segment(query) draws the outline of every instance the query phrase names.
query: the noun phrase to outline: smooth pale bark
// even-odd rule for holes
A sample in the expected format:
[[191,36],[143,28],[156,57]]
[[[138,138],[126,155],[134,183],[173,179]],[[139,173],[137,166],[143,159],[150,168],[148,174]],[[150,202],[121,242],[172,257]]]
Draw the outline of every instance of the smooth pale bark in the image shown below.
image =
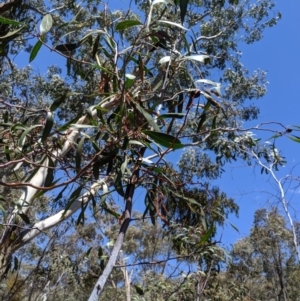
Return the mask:
[[[99,298],[103,290],[108,278],[110,275],[115,265],[120,251],[123,245],[124,239],[131,220],[132,208],[132,201],[136,186],[139,179],[139,168],[140,168],[139,164],[135,164],[133,172],[130,181],[131,182],[127,184],[127,188],[125,194],[125,201],[124,220],[122,224],[115,244],[111,254],[102,275],[100,275],[88,300],[89,301],[97,301]],[[146,148],[142,147],[140,151],[140,160],[142,161]]]
[[[91,189],[78,199],[72,205],[63,217],[64,210],[63,210],[48,218],[35,224],[32,228],[22,232],[16,231],[15,221],[18,213],[26,213],[29,208],[33,205],[34,195],[40,190],[29,186],[21,186],[22,192],[17,205],[5,223],[8,224],[2,234],[0,240],[0,280],[2,279],[12,257],[13,252],[46,230],[60,223],[80,209],[83,202],[87,202],[92,194],[96,193],[98,189],[100,189],[104,182],[99,181],[92,186]],[[64,143],[62,149],[52,151],[52,158],[55,158],[54,163],[58,161],[64,157],[75,143],[80,133],[80,129],[74,127],[69,129]],[[45,159],[42,167],[40,167],[36,173],[28,183],[41,187],[44,185],[47,176],[49,160]],[[119,101],[115,97],[110,100],[102,103],[99,105],[104,109],[109,110],[115,107]],[[84,115],[75,123],[79,125],[89,124],[89,119],[88,115]],[[97,110],[92,107],[92,116],[95,120],[97,117]]]

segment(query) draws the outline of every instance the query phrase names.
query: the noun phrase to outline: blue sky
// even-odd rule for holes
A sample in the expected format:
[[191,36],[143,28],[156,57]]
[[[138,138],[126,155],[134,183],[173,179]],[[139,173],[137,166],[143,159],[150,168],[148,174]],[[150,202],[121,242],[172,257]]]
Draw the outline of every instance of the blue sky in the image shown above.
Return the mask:
[[[256,102],[261,112],[258,119],[251,124],[256,124],[263,122],[277,121],[287,125],[300,125],[300,101],[298,91],[300,84],[299,68],[300,64],[300,36],[299,32],[300,24],[299,12],[300,8],[300,1],[296,0],[279,1],[274,8],[282,13],[282,20],[274,27],[265,30],[264,39],[252,45],[243,45],[241,49],[243,53],[242,60],[243,64],[251,70],[260,69],[267,71],[268,89],[266,96]],[[220,182],[221,187],[232,197],[236,199],[240,207],[240,216],[238,220],[231,216],[230,221],[240,229],[239,234],[228,224],[224,232],[223,239],[224,243],[230,243],[248,234],[253,221],[253,214],[256,209],[266,206],[278,204],[278,190],[269,176],[261,176],[259,168],[247,167],[237,163],[227,168]],[[300,169],[297,165],[300,161],[300,145],[284,137],[276,140],[278,148],[282,151],[288,162],[277,174],[280,179],[287,175],[300,176]],[[300,189],[296,187],[298,183],[296,179],[287,189],[287,197],[291,204],[291,212],[293,217],[300,219]],[[258,135],[267,138],[273,135],[259,132]],[[294,134],[300,136],[299,132]]]
[[[300,125],[299,113],[300,109],[300,103],[297,88],[300,87],[298,70],[300,66],[300,37],[299,33],[300,23],[299,13],[300,9],[300,0],[279,1],[274,9],[281,12],[283,18],[275,27],[266,29],[262,40],[252,45],[240,45],[243,55],[241,60],[245,66],[252,71],[259,69],[268,71],[267,78],[269,83],[267,96],[254,102],[261,110],[259,119],[248,125],[255,125],[261,122],[277,121],[287,125]],[[222,240],[225,244],[232,243],[237,239],[248,234],[253,221],[254,211],[258,208],[276,204],[278,194],[273,182],[268,175],[260,175],[260,168],[249,167],[241,162],[237,162],[227,166],[226,171],[218,182],[221,188],[240,205],[240,219],[231,216],[229,220],[240,230],[239,234],[227,223],[222,236]],[[300,161],[300,145],[284,137],[277,140],[277,145],[287,159],[288,164],[278,172],[279,178],[291,174],[292,168],[296,166],[293,174],[297,176],[297,165]],[[50,58],[54,59],[55,63],[61,63],[63,69],[66,61],[56,54],[43,47],[37,57],[32,63],[33,68],[43,73],[45,65],[44,57],[50,64]],[[300,189],[293,189],[293,184],[287,192],[287,197],[290,198],[294,209],[293,214],[300,217],[299,193]],[[24,54],[20,65],[28,65],[28,54]],[[265,139],[271,137],[270,133],[255,133]],[[114,2],[126,7],[125,3],[130,1],[119,1]],[[141,198],[138,192],[135,199]],[[300,176],[300,167],[298,172]]]

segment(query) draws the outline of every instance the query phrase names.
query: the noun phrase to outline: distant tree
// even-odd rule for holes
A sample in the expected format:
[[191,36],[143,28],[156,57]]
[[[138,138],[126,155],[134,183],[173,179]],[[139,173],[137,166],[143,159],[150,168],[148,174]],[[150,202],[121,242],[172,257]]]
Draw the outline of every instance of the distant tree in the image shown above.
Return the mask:
[[[92,216],[110,214],[118,221],[119,232],[104,271],[95,286],[90,300],[97,300],[115,264],[131,219],[134,192],[138,186],[144,199],[143,216],[149,216],[153,224],[162,223],[172,239],[174,249],[179,254],[200,256],[213,241],[217,225],[225,222],[226,214],[237,211],[237,205],[210,182],[220,177],[227,162],[240,159],[251,165],[253,153],[278,167],[284,161],[279,155],[274,160],[274,146],[261,145],[249,130],[242,127],[243,122],[257,118],[259,109],[246,101],[262,97],[266,91],[265,72],[259,70],[250,75],[242,63],[238,42],[252,43],[261,39],[265,28],[276,24],[281,15],[273,13],[273,1],[192,1],[178,0],[130,1],[128,10],[113,9],[110,2],[84,1],[77,4],[73,1],[12,0],[0,4],[0,160],[0,184],[5,191],[0,208],[3,216],[0,240],[0,272],[2,280],[15,262],[19,267],[18,252],[38,236],[44,245],[50,242],[55,232],[51,230],[73,217],[70,231],[75,230],[75,225],[90,226]],[[46,74],[42,75],[30,66],[19,68],[13,59],[25,56],[30,63],[40,56],[49,64]],[[56,65],[56,58],[65,59],[66,67]],[[119,209],[118,196],[125,200],[124,209]],[[179,160],[178,167],[171,164],[174,153]],[[194,241],[186,241],[185,236],[194,232]],[[281,136],[290,130],[282,127]],[[55,247],[50,244],[52,253],[55,258]],[[209,255],[204,265],[210,266]]]
[[[299,300],[298,284],[300,279],[300,267],[297,258],[297,253],[294,247],[293,234],[291,230],[287,227],[285,219],[275,207],[270,210],[264,209],[256,211],[253,226],[249,236],[242,239],[235,243],[231,252],[232,260],[227,270],[224,274],[223,283],[233,283],[244,288],[244,293],[252,300]],[[299,224],[296,224],[298,236],[299,234]]]

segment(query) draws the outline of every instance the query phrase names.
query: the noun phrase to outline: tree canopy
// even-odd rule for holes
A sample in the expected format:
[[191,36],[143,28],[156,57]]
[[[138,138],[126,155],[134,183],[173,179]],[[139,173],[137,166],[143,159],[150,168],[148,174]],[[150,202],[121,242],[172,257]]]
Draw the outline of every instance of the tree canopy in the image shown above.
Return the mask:
[[[117,3],[98,1],[71,1],[11,0],[0,4],[0,183],[2,191],[0,207],[2,215],[0,250],[0,279],[9,278],[12,295],[25,293],[29,301],[41,295],[54,300],[72,298],[71,291],[83,300],[98,300],[100,294],[104,300],[116,292],[119,280],[128,288],[120,294],[120,300],[134,300],[130,292],[130,277],[135,280],[136,300],[146,293],[137,283],[138,274],[149,287],[148,301],[160,292],[152,275],[164,276],[167,261],[172,259],[187,266],[198,263],[204,276],[193,266],[183,282],[169,279],[162,281],[165,291],[160,300],[192,300],[204,294],[208,278],[219,270],[225,254],[217,245],[216,233],[231,213],[238,214],[238,204],[212,182],[221,177],[225,167],[233,161],[240,160],[250,165],[257,159],[270,164],[276,169],[286,162],[274,145],[261,143],[253,134],[254,128],[245,128],[243,123],[257,118],[259,110],[254,101],[266,94],[266,73],[261,70],[250,73],[242,63],[239,48],[242,43],[250,44],[260,40],[265,29],[276,24],[280,18],[271,0],[253,1],[177,0],[131,1],[119,8]],[[149,265],[162,259],[162,264],[148,274],[141,269],[131,277],[126,268],[126,252],[131,256],[129,264]],[[279,124],[282,129],[270,132],[277,137],[291,133],[290,129]],[[38,282],[41,289],[32,290],[23,284]],[[74,288],[74,282],[84,289],[80,292]],[[12,270],[21,271],[18,276],[11,276]],[[132,208],[140,213],[132,217]],[[37,280],[33,277],[33,272],[41,277]],[[173,293],[181,289],[179,296]]]

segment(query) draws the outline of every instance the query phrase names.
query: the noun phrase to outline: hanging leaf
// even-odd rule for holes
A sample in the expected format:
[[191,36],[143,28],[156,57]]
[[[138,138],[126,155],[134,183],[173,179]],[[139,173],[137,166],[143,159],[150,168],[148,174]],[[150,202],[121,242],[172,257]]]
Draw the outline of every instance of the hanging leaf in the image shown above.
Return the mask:
[[207,55],[192,55],[190,56],[186,56],[181,59],[184,60],[194,60],[198,61],[202,63],[206,63],[207,61],[210,57]]
[[47,171],[47,174],[44,186],[46,187],[50,187],[52,185],[54,177],[54,164],[53,160],[49,157],[48,158],[48,167],[49,167]]
[[16,21],[5,18],[1,16],[0,17],[0,23],[4,24],[17,25],[24,25],[24,23],[23,23]]
[[50,107],[50,111],[54,111],[58,108],[60,104],[64,102],[68,96],[69,95],[65,94],[61,96],[57,98],[56,98]]
[[179,95],[178,100],[177,111],[178,113],[182,113],[183,107],[183,105],[184,95],[182,91]]
[[86,137],[84,136],[83,136],[78,144],[76,151],[76,155],[75,159],[76,163],[76,168],[77,172],[79,172],[81,165],[82,152],[84,143]]
[[43,144],[47,141],[46,140],[48,137],[50,133],[53,126],[54,121],[53,116],[54,115],[50,112],[47,113],[47,118],[46,122],[42,136],[42,139],[41,140]]
[[12,160],[10,158],[10,151],[8,146],[6,144],[5,149],[5,154],[7,161],[8,161]]
[[71,195],[68,203],[63,214],[62,215],[62,219],[66,213],[74,202],[80,195],[82,188],[83,190],[83,185],[80,186],[73,191]]
[[101,168],[100,162],[98,159],[93,165],[92,169],[94,178],[97,180],[99,179],[100,171],[100,166]]
[[203,126],[206,120],[207,116],[205,112],[204,111],[201,115],[199,123],[197,129],[197,133],[199,133]]
[[125,20],[120,22],[116,25],[116,29],[117,31],[121,31],[131,27],[139,25],[143,25],[140,21],[136,20]]
[[155,142],[158,144],[168,148],[177,149],[183,148],[184,146],[179,139],[175,137],[168,134],[145,130],[143,133],[149,136]]
[[41,40],[38,40],[37,42],[32,49],[30,53],[29,62],[29,63],[33,61],[38,53],[40,49],[43,44]]
[[40,34],[43,35],[48,32],[49,32],[52,27],[53,23],[53,20],[51,15],[50,14],[46,14],[43,18],[41,23],[40,26]]
[[184,23],[184,19],[186,15],[187,11],[187,8],[189,0],[181,0],[179,1],[180,11],[181,22],[182,24]]
[[140,286],[136,285],[134,285],[135,288],[137,293],[139,294],[137,295],[144,295],[144,291]]
[[26,214],[22,213],[18,213],[18,214],[21,218],[26,224],[30,224],[30,220],[28,216]]
[[54,198],[53,203],[55,203],[62,198],[63,194],[63,192],[67,189],[68,185],[66,185],[59,193],[55,199]]
[[38,125],[34,125],[26,129],[22,134],[19,139],[18,144],[19,147],[23,147],[23,146],[25,143],[26,137],[32,129],[39,127],[41,127],[41,126],[39,123]]

